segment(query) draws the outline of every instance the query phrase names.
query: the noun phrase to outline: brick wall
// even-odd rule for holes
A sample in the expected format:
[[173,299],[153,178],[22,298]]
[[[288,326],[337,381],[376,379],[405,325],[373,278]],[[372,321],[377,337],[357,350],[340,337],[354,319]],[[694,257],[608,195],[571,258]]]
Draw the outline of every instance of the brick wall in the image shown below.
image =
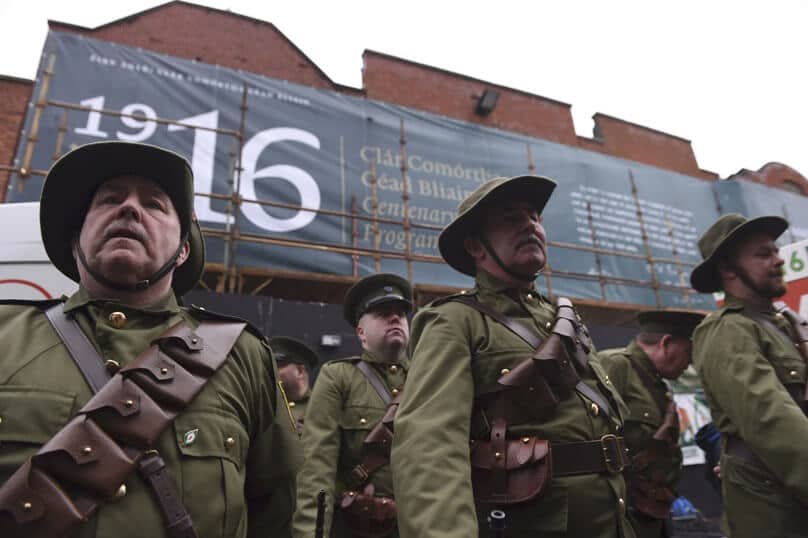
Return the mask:
[[[23,121],[25,109],[31,95],[33,83],[29,80],[0,76],[0,163],[9,165],[12,163]],[[0,201],[4,200],[9,177],[8,173],[0,170]]]
[[95,38],[164,53],[180,57],[242,70],[320,88],[335,88],[335,84],[308,58],[271,23],[215,9],[184,2],[173,2],[91,29],[50,21],[50,28],[57,31],[80,33]]
[[798,172],[792,168],[781,163],[771,162],[763,166],[757,171],[743,169],[728,179],[740,178],[784,189],[789,191],[808,196],[808,180]]
[[[560,102],[426,66],[371,51],[365,51],[364,56],[363,84],[367,97],[431,112],[469,122],[491,126],[564,144],[576,145],[576,137],[569,105]],[[499,98],[492,112],[486,116],[479,115],[475,111],[477,101],[486,88],[499,91]]]

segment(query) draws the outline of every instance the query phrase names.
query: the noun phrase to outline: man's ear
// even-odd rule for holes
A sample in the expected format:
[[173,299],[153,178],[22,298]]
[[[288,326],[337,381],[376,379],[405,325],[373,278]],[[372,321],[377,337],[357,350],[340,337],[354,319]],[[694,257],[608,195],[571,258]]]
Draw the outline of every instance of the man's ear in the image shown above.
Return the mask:
[[190,242],[187,240],[185,240],[180,251],[180,253],[175,263],[175,267],[180,267],[188,258],[190,254]]
[[723,259],[718,261],[717,265],[717,269],[721,277],[725,279],[732,279],[737,278],[737,272],[734,267],[734,266],[728,259]]
[[464,239],[463,244],[464,248],[469,255],[475,260],[480,261],[485,254],[485,250],[479,238],[473,236]]

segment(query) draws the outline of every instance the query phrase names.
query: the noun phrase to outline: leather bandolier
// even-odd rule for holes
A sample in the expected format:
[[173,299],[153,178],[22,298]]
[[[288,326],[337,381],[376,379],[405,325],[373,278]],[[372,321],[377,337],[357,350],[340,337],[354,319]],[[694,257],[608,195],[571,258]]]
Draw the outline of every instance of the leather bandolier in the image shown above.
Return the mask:
[[680,449],[679,444],[679,434],[680,430],[677,407],[672,397],[660,393],[651,374],[640,366],[630,361],[632,367],[654,400],[663,417],[662,423],[648,441],[643,449],[635,453],[630,454],[631,460],[630,470],[627,474],[630,504],[634,509],[647,516],[656,519],[667,519],[673,502],[676,498],[676,493],[667,483],[670,467]]
[[[195,330],[184,321],[174,325],[153,341],[151,346],[104,383],[97,367],[104,368],[97,354],[74,320],[68,320],[57,305],[63,323],[58,323],[49,311],[48,316],[61,338],[65,338],[65,331],[72,331],[72,339],[85,338],[83,344],[67,346],[95,394],[74,417],[11,476],[0,488],[0,535],[5,537],[49,538],[70,536],[81,524],[86,522],[105,500],[113,498],[128,476],[137,469],[153,490],[162,513],[168,534],[173,538],[193,538],[196,532],[163,460],[152,448],[161,434],[196,396],[224,362],[231,348],[245,327],[244,323],[204,321]],[[73,352],[76,348],[87,350],[87,344],[92,353],[78,357]]]
[[389,535],[395,531],[397,524],[397,512],[395,499],[375,496],[375,488],[371,479],[374,472],[390,463],[390,456],[393,437],[393,422],[403,391],[394,398],[381,378],[371,365],[361,359],[356,365],[382,399],[387,407],[385,414],[369,433],[363,442],[361,462],[353,468],[348,481],[352,489],[342,492],[338,504],[343,522],[353,536],[365,538],[380,538]]
[[492,390],[478,395],[474,403],[473,422],[487,424],[490,434],[489,439],[471,439],[472,484],[476,502],[492,504],[515,504],[539,497],[552,478],[593,473],[621,473],[628,461],[623,438],[609,433],[596,440],[566,443],[555,443],[532,436],[509,439],[508,425],[544,421],[553,416],[559,403],[577,392],[595,403],[607,415],[611,412],[606,398],[583,382],[579,372],[589,372],[588,355],[592,347],[588,332],[568,299],[558,298],[556,316],[550,336],[544,342],[530,329],[468,296],[455,296],[450,300],[462,303],[501,323],[535,348],[534,354],[500,377]]
[[[789,323],[791,331],[784,330],[759,313],[744,308],[742,314],[768,328],[780,337],[786,339],[790,345],[794,345],[799,352],[803,360],[808,364],[808,321],[799,314],[785,306],[778,309],[778,314],[782,315]],[[724,451],[727,453],[753,464],[761,469],[768,470],[767,466],[762,462],[741,437],[734,435],[723,435]],[[808,415],[808,383],[795,383],[780,379],[781,382],[797,405],[801,408],[804,414]]]

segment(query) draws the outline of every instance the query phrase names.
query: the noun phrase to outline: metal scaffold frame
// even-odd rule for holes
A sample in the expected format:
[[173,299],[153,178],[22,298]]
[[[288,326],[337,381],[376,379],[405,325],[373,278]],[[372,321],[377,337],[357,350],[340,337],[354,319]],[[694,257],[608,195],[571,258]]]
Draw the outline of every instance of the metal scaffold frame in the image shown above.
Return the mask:
[[[178,120],[134,114],[49,99],[48,93],[54,74],[55,55],[46,58],[29,132],[20,137],[22,161],[12,166],[0,165],[0,170],[18,176],[21,186],[30,176],[45,176],[48,171],[31,168],[35,147],[39,140],[42,114],[49,107],[62,110],[52,157],[55,162],[64,152],[63,146],[71,112],[89,112],[167,125],[212,131],[232,138],[227,194],[196,192],[197,196],[226,201],[224,228],[202,227],[208,237],[220,238],[224,243],[224,254],[222,263],[207,263],[205,276],[200,284],[202,288],[222,293],[273,294],[272,283],[279,281],[296,281],[318,283],[332,290],[319,296],[339,300],[344,289],[359,277],[359,265],[362,258],[372,259],[375,271],[381,271],[383,259],[403,260],[406,265],[407,278],[413,279],[413,263],[445,263],[439,256],[414,253],[412,246],[414,228],[437,234],[442,227],[410,221],[410,193],[407,164],[407,137],[405,121],[401,117],[399,128],[402,218],[397,220],[379,216],[378,176],[374,162],[370,160],[368,172],[372,210],[370,214],[360,211],[355,194],[350,194],[350,208],[348,212],[323,209],[313,209],[266,199],[248,199],[241,196],[242,155],[248,112],[248,85],[242,85],[239,130],[192,125]],[[548,247],[588,253],[594,255],[597,274],[586,273],[545,267],[543,278],[548,295],[553,296],[553,277],[599,283],[601,299],[578,301],[596,307],[602,307],[640,310],[646,306],[620,304],[608,300],[607,288],[610,284],[652,289],[657,306],[662,307],[661,291],[680,294],[687,305],[693,291],[687,286],[660,283],[655,270],[660,263],[675,266],[681,283],[686,270],[694,265],[680,259],[673,241],[673,227],[667,222],[672,248],[671,258],[653,257],[635,180],[629,171],[629,180],[645,252],[638,254],[601,248],[592,218],[591,204],[587,202],[586,208],[592,244],[588,246],[548,240]],[[312,211],[320,215],[350,219],[350,244],[329,243],[291,239],[282,235],[243,233],[239,225],[240,208],[245,202],[276,208]],[[242,242],[273,246],[281,246],[343,254],[351,259],[352,275],[286,271],[237,266],[238,245]],[[620,257],[644,261],[649,269],[650,279],[624,278],[606,274],[603,269],[602,256]],[[400,227],[404,234],[404,251],[381,249],[381,225]],[[370,222],[373,241],[373,248],[359,247],[358,228],[360,222]],[[423,300],[455,290],[422,283],[416,287]],[[532,148],[527,143],[525,154],[525,170],[530,174],[537,170]],[[284,292],[287,298],[311,299],[304,293]],[[0,178],[0,192],[5,194],[9,178]]]

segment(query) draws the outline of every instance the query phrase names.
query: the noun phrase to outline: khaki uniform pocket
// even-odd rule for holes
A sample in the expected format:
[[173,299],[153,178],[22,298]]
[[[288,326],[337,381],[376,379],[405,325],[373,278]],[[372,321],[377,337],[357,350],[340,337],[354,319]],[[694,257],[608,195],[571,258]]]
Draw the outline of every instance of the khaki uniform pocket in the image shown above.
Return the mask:
[[35,452],[61,429],[69,421],[75,402],[75,395],[26,386],[0,386],[0,483],[4,482],[28,457],[33,456]]
[[240,534],[240,529],[245,528],[247,515],[244,496],[245,462],[249,445],[249,439],[241,424],[231,418],[212,413],[193,412],[179,415],[174,422],[174,433],[180,456],[180,472],[174,475],[182,494],[183,500],[197,527],[206,529],[206,535],[228,537]]

